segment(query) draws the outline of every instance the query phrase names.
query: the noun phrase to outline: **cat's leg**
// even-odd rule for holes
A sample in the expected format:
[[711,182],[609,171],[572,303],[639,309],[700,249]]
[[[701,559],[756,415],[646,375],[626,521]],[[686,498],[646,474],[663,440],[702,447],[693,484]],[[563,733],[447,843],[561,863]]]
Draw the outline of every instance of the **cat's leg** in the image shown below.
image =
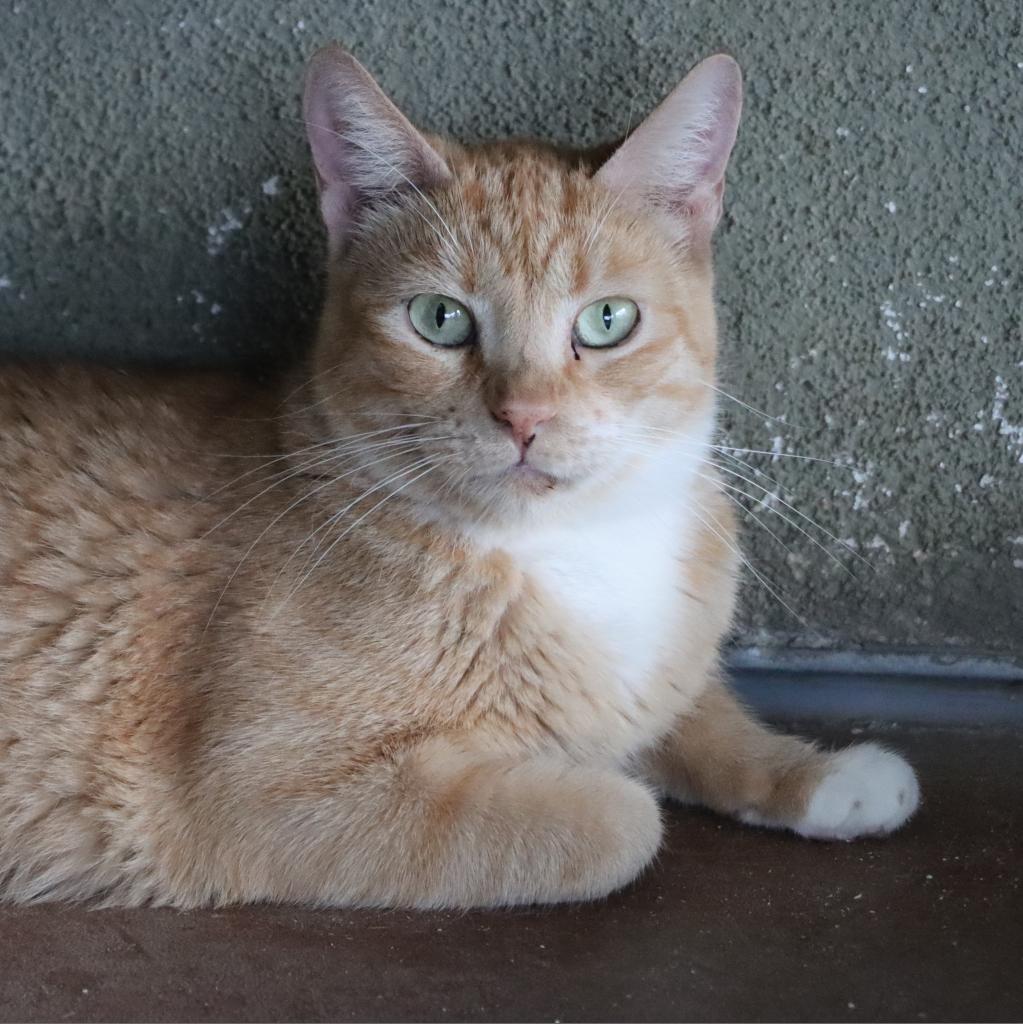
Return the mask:
[[469,907],[583,900],[605,895],[632,880],[652,860],[661,839],[660,805],[649,787],[615,770],[587,767],[554,758],[518,761],[470,752],[442,742],[433,742],[360,771],[359,775],[305,794],[302,786],[289,785],[290,798],[270,800],[254,792],[238,805],[245,822],[241,833],[228,822],[221,823],[231,838],[210,881],[217,902],[265,900],[341,905],[425,907]]
[[720,679],[715,678],[699,697],[691,711],[681,718],[666,740],[643,756],[644,773],[667,795],[683,802],[700,804],[751,824],[785,828],[811,838],[846,840],[863,835],[888,833],[904,824],[919,805],[919,789],[915,773],[903,758],[873,743],[855,745],[836,752],[827,752],[806,741],[773,732],[760,723],[739,703]]

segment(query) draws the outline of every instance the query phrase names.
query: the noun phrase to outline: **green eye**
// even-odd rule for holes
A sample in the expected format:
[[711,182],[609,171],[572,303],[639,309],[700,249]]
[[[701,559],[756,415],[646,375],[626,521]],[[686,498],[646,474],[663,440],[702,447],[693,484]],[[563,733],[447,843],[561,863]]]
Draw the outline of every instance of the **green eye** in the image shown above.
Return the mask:
[[445,347],[455,347],[471,342],[474,332],[474,325],[471,315],[466,307],[456,300],[444,295],[425,293],[414,297],[408,305],[408,314],[413,327],[423,338],[432,344]]
[[598,301],[585,308],[576,320],[575,327],[575,335],[578,342],[586,347],[597,348],[607,348],[620,344],[630,335],[639,319],[638,307],[630,299],[619,297],[610,297]]

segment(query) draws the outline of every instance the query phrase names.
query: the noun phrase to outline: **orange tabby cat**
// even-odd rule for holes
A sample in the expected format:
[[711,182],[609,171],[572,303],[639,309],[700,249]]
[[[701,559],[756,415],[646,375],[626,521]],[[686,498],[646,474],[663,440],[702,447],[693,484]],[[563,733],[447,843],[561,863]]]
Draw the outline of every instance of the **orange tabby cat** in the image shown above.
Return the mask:
[[836,840],[897,828],[919,801],[915,774],[901,758],[869,744],[831,754],[764,729],[730,697],[718,668],[718,643],[732,615],[737,556],[734,528],[708,455],[714,416],[715,329],[710,244],[740,110],[741,74],[723,55],[702,62],[602,166],[541,144],[507,143],[469,148],[418,134],[353,58],[335,45],[315,55],[304,108],[330,248],[326,312],[307,365],[277,386],[259,387],[212,375],[149,375],[69,369],[8,368],[0,392],[0,884],[8,900],[96,897],[110,904],[197,905],[249,900],[431,907],[587,899],[616,889],[649,865],[661,838],[658,796],[699,803],[746,821]]

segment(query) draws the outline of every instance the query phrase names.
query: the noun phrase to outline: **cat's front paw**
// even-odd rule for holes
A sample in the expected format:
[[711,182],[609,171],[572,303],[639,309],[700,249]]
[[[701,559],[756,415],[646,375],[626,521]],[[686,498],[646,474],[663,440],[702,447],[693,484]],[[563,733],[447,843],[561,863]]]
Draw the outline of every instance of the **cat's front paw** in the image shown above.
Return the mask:
[[810,838],[830,840],[850,840],[859,836],[889,833],[904,824],[917,809],[920,799],[919,785],[914,770],[903,758],[872,742],[843,749],[831,756],[829,769],[810,797],[805,814],[792,827],[797,833]]

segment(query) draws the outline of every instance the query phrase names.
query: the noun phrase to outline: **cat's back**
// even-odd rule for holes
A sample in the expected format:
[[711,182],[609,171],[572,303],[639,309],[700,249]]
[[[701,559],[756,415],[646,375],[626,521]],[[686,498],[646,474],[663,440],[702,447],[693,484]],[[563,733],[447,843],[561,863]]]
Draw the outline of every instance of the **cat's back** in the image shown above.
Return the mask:
[[[139,504],[155,493],[194,488],[209,475],[212,456],[224,456],[218,445],[241,457],[260,440],[263,406],[259,389],[238,377],[220,373],[135,371],[68,365],[0,366],[0,501],[11,515],[22,509],[52,513],[68,503],[100,492],[133,497]],[[45,507],[34,504],[45,495]]]
[[235,374],[199,371],[144,371],[68,365],[14,366],[0,366],[0,537],[9,537],[16,523],[44,519],[56,526],[64,516],[105,518],[128,528],[132,515],[146,518],[171,509],[180,520],[183,499],[203,497],[220,478],[236,471],[253,452],[264,452],[275,443],[273,426],[273,391]]
[[202,577],[204,552],[196,543],[210,514],[201,499],[244,453],[265,446],[258,389],[239,379],[220,374],[139,372],[71,366],[0,366],[0,658],[6,686],[38,657],[50,663],[78,663],[83,650],[92,652],[129,614],[140,621],[150,604],[154,622],[167,622],[172,603],[196,596],[187,585],[173,589],[168,582]]

